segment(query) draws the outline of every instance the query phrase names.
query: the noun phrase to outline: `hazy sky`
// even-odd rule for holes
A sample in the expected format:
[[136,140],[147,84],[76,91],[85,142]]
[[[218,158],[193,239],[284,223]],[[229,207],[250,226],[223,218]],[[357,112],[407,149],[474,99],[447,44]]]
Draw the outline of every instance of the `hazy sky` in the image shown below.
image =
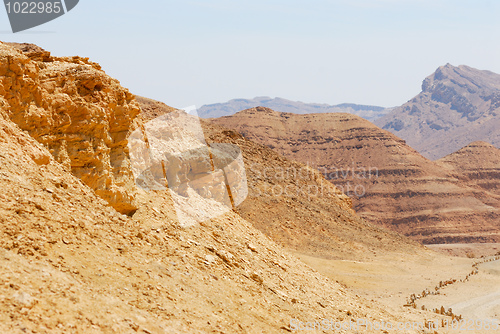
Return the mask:
[[463,64],[500,73],[500,1],[496,0],[292,0],[214,1],[166,0],[140,1],[81,0],[77,7],[61,18],[23,33],[11,34],[5,9],[0,9],[0,40],[36,43],[58,56],[69,55],[87,56],[101,64],[104,70],[136,94],[158,99],[176,107],[222,102],[235,98],[251,98],[263,95],[301,101],[334,104],[346,102],[387,106],[400,105],[419,93],[422,80],[439,66],[448,63],[455,65]]

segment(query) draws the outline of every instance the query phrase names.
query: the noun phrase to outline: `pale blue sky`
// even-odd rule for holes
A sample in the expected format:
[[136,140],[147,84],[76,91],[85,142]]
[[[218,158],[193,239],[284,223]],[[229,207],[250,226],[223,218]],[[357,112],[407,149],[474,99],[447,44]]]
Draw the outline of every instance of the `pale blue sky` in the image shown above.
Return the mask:
[[419,93],[422,80],[439,66],[448,63],[455,65],[463,64],[500,73],[500,0],[313,0],[193,1],[189,0],[167,1],[114,1],[80,0],[79,5],[63,17],[24,33],[12,34],[4,8],[0,10],[0,41],[34,42],[57,55],[74,55],[87,56],[101,64],[106,72],[116,78],[133,93],[157,99],[176,107],[222,102],[234,98],[249,98],[265,95],[309,102],[336,104],[346,102],[387,106],[400,105]]

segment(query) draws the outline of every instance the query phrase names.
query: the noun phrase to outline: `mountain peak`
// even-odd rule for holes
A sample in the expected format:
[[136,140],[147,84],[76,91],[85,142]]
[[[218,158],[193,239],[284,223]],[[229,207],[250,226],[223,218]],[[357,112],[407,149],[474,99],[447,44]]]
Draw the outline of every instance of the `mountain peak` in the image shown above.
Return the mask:
[[487,142],[479,140],[480,141],[475,141],[463,147],[455,152],[444,157],[439,161],[450,161],[462,156],[474,157],[471,161],[471,163],[483,165],[488,161],[495,161],[496,167],[500,164],[500,149],[493,145]]
[[[269,108],[260,106],[256,106],[258,107],[249,108],[238,112],[235,114],[250,115],[268,115],[279,116],[280,113]],[[224,117],[229,117],[227,116],[221,116]]]
[[487,142],[483,141],[475,141],[465,147],[466,148],[485,148],[498,149],[493,145]]
[[[500,82],[500,75],[489,71],[476,69],[465,65],[455,66],[449,64],[440,67],[423,81],[421,93],[400,107],[396,108],[391,112],[373,123],[383,128],[406,140],[408,144],[430,159],[437,159],[456,151],[474,141],[485,140],[490,142],[494,145],[500,145]],[[477,129],[471,132],[471,128]]]
[[500,90],[500,75],[486,70],[480,70],[464,65],[454,66],[449,63],[440,67],[423,81],[422,87],[422,91],[427,92],[431,92],[444,86],[452,87],[457,86],[467,89],[471,93],[477,92],[483,90],[491,91]]
[[[472,186],[477,188],[481,188],[487,193],[494,193],[493,197],[497,199],[497,204],[500,199],[500,180],[498,176],[500,173],[500,149],[484,141],[475,141],[457,151],[442,158],[437,163],[454,170]],[[492,201],[490,205],[498,206]]]

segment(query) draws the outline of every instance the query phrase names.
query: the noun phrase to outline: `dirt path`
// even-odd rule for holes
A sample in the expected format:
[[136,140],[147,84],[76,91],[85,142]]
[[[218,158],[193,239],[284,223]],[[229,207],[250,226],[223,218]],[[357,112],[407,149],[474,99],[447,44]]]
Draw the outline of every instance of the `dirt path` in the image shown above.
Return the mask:
[[446,287],[442,289],[439,295],[428,296],[418,301],[418,307],[424,305],[428,309],[440,308],[442,305],[446,309],[451,308],[454,314],[459,314],[465,319],[479,321],[494,321],[500,326],[500,260],[478,264],[478,274],[471,276],[468,281],[460,282]]
[[500,307],[500,287],[497,292],[487,294],[450,305],[454,312],[461,314],[466,314],[468,319],[477,319],[494,321],[496,323],[500,325],[500,321],[494,316],[495,308]]
[[[320,259],[298,254],[301,259],[327,276],[334,277],[357,293],[366,298],[375,300],[384,304],[393,312],[401,312],[401,308],[411,293],[421,294],[423,290],[431,292],[438,291],[434,289],[441,281],[442,285],[439,289],[439,294],[430,294],[416,301],[416,308],[403,308],[408,312],[419,312],[430,320],[437,316],[433,310],[444,308],[446,313],[451,307],[454,315],[461,315],[463,319],[480,321],[484,325],[494,319],[500,319],[500,261],[480,262],[487,260],[493,260],[493,256],[482,259],[474,259],[463,257],[451,257],[429,251],[424,257],[409,255],[403,258],[394,258],[389,254],[382,257],[377,261],[364,262]],[[438,333],[458,333],[452,327],[446,330],[446,326],[441,323]],[[474,329],[473,333],[496,333],[496,330],[480,330]],[[447,321],[451,321],[452,317],[442,317]]]

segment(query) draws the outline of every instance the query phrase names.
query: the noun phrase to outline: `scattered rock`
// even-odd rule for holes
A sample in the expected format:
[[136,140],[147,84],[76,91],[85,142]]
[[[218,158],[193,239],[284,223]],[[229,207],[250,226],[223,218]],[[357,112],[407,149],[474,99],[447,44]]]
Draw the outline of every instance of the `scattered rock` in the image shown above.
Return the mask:
[[19,291],[15,293],[13,297],[15,302],[19,305],[29,308],[32,307],[35,301],[35,299],[29,294],[23,291]]

